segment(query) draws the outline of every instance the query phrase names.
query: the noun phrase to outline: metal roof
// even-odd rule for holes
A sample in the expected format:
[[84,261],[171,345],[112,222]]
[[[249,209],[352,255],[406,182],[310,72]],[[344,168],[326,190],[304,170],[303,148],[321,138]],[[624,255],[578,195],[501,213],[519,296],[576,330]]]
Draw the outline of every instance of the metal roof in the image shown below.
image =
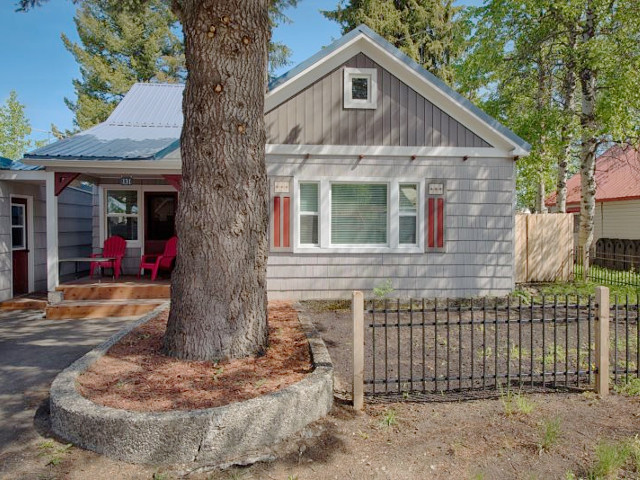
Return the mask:
[[29,159],[94,160],[151,160],[160,158],[178,147],[182,124],[182,95],[184,84],[166,84],[136,83],[129,91],[105,122],[89,129],[36,150],[24,156]]
[[[596,159],[595,175],[596,185],[596,202],[631,199],[640,199],[640,152],[632,147],[626,147],[614,146],[608,150]],[[567,204],[579,204],[581,200],[581,173],[576,173],[567,182]],[[556,192],[549,196],[545,202],[547,206],[554,206],[556,202]]]
[[32,171],[41,170],[44,168],[40,166],[30,165],[26,165],[21,162],[17,160],[15,161],[5,157],[0,157],[0,170],[25,171]]

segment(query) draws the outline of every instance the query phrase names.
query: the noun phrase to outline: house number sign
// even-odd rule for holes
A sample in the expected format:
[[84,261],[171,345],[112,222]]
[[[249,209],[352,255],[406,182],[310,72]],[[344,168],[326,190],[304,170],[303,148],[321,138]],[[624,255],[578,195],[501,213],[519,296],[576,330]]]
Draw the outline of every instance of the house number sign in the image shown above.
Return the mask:
[[289,181],[275,181],[275,193],[289,193]]
[[127,186],[133,185],[133,178],[130,176],[123,176],[121,177],[120,178],[120,185]]
[[444,192],[444,185],[441,183],[431,183],[433,184],[429,184],[428,191],[429,195],[442,195]]

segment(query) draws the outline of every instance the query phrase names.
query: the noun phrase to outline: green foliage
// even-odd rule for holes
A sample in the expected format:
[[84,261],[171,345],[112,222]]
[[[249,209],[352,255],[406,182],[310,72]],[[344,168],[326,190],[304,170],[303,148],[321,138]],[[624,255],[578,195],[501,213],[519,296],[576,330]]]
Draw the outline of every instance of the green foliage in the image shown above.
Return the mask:
[[637,474],[640,473],[640,441],[637,436],[633,439],[616,442],[602,442],[597,446],[595,463],[588,472],[587,478],[595,480],[603,480],[613,478],[637,478]]
[[397,414],[395,410],[390,408],[391,409],[388,409],[383,413],[381,421],[380,420],[380,425],[385,428],[388,428],[392,426],[397,424]]
[[47,465],[56,466],[60,464],[73,447],[73,444],[66,444],[62,445],[52,440],[48,440],[40,443],[38,447],[41,456],[45,456],[47,460]]
[[630,396],[640,396],[640,378],[634,377],[627,379],[623,378],[622,381],[625,383],[614,385],[614,391],[619,394]]
[[561,422],[559,418],[556,418],[543,421],[540,427],[541,438],[538,444],[540,452],[548,452],[553,446],[557,444],[561,431]]
[[32,131],[30,124],[25,112],[25,105],[19,102],[16,91],[11,91],[4,104],[0,106],[0,156],[15,160],[21,159],[24,153],[33,148],[39,146],[37,143],[32,141],[29,137]]
[[74,19],[80,42],[75,43],[62,33],[62,40],[66,49],[73,55],[80,67],[81,78],[73,81],[77,101],[65,100],[66,104],[75,114],[74,124],[81,129],[86,129],[105,120],[125,94],[135,82],[175,82],[185,79],[185,62],[180,27],[170,8],[170,2],[163,0],[151,0],[141,5],[139,11],[133,12],[109,0],[84,0],[78,10]]
[[373,288],[373,294],[380,300],[384,299],[388,295],[394,291],[394,289],[391,280],[388,279]]
[[[271,75],[279,68],[288,65],[291,52],[290,48],[282,42],[270,42],[269,47],[269,69]],[[282,24],[291,23],[290,18],[285,15],[284,11],[289,8],[295,8],[300,0],[271,0],[269,9],[272,28],[277,27]]]
[[508,417],[518,413],[524,415],[528,415],[534,411],[535,404],[520,392],[516,393],[510,390],[505,391],[500,390],[500,399],[503,406],[504,414]]
[[363,23],[367,25],[428,70],[450,84],[454,83],[454,63],[464,50],[464,34],[467,26],[460,16],[461,7],[454,6],[454,0],[341,0],[334,11],[322,11],[326,17],[339,23],[345,33]]

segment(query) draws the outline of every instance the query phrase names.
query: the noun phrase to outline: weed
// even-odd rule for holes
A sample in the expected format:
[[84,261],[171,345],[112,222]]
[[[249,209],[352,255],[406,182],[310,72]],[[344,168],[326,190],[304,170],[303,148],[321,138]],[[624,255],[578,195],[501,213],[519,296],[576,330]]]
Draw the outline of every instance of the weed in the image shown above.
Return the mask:
[[71,443],[59,446],[57,446],[58,444],[52,440],[48,440],[40,443],[37,447],[41,450],[40,455],[43,456],[47,456],[47,461],[46,465],[56,466],[60,464],[63,460],[65,455],[72,449],[73,445]]
[[229,480],[242,480],[246,478],[245,474],[243,472],[237,471],[233,471],[235,472],[230,472],[229,476]]
[[640,396],[640,378],[633,377],[634,378],[625,378],[622,380],[626,380],[623,384],[615,385],[614,389],[616,393],[629,396]]
[[220,367],[216,369],[214,373],[211,377],[214,382],[217,382],[219,376],[224,372],[224,368],[222,367]]
[[520,392],[514,394],[510,389],[505,393],[500,390],[500,397],[504,410],[506,416],[511,416],[517,412],[526,415],[530,414],[534,410],[535,404]]
[[374,296],[381,300],[388,296],[388,295],[394,291],[392,283],[390,279],[386,280],[372,289]]
[[525,396],[519,393],[516,397],[516,405],[519,412],[525,415],[532,413],[535,407],[535,403],[530,400]]
[[380,423],[382,427],[388,428],[396,424],[397,424],[397,415],[395,410],[393,409],[387,409],[383,415],[382,419]]
[[289,475],[287,478],[287,480],[298,480],[298,475]]
[[153,480],[169,480],[169,476],[168,473],[162,472],[155,472],[152,477]]
[[530,292],[526,290],[517,289],[512,292],[512,297],[516,299],[522,299],[522,303],[526,305],[530,305],[532,298],[532,296]]
[[541,439],[538,445],[540,452],[548,452],[557,442],[559,438],[561,431],[561,422],[559,418],[552,419],[546,420],[542,423],[540,430],[541,430]]
[[609,478],[613,476],[626,464],[631,452],[627,442],[611,443],[606,442],[598,445],[596,449],[596,461],[594,467],[589,473],[589,477],[596,479]]
[[365,432],[360,431],[362,430],[358,430],[358,434],[362,439],[367,440],[369,437],[369,435]]

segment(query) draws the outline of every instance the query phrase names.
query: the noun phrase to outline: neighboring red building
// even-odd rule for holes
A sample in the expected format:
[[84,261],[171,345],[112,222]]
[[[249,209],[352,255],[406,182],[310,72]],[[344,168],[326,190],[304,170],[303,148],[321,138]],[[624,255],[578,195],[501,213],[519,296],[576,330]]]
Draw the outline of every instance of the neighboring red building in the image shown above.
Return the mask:
[[[601,238],[626,239],[640,239],[640,152],[634,148],[614,146],[596,159],[596,182],[597,188],[594,233],[594,240]],[[567,212],[580,213],[581,183],[580,173],[576,173],[567,181]],[[546,205],[552,210],[556,203],[556,193],[547,198]],[[576,230],[578,227],[578,220],[576,216]]]

